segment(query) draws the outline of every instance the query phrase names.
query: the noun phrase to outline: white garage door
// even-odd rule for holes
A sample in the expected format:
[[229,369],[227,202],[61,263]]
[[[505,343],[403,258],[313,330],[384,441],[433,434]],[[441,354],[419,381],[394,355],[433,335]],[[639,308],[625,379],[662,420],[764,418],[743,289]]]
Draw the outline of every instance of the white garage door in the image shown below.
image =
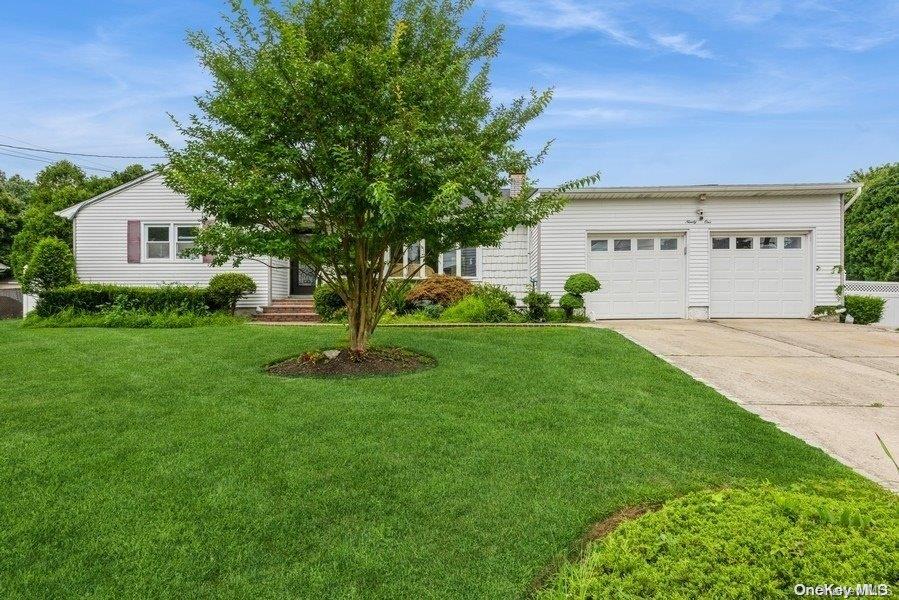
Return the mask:
[[811,280],[808,236],[804,234],[765,234],[749,233],[739,234],[713,233],[711,249],[710,317],[743,317],[804,318],[810,314]]
[[684,238],[682,234],[624,234],[590,235],[588,251],[588,270],[598,278],[602,286],[600,291],[587,296],[587,311],[595,318],[681,318],[685,316],[685,258]]

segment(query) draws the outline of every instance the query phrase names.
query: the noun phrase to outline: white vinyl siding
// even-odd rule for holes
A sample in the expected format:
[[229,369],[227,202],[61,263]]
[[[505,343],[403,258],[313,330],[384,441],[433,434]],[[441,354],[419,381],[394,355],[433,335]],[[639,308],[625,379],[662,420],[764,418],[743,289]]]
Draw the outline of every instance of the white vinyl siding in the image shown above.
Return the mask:
[[[241,307],[266,306],[269,301],[269,277],[267,259],[260,261],[246,260],[236,269],[229,264],[216,268],[198,259],[180,260],[143,260],[139,263],[127,263],[127,221],[140,221],[143,225],[190,226],[201,222],[201,215],[186,206],[185,199],[165,186],[162,177],[155,176],[83,208],[74,221],[75,258],[80,281],[152,286],[165,284],[206,285],[214,274],[237,270],[245,273],[256,281],[257,291],[240,302]],[[142,258],[145,254],[147,240],[146,227],[141,227]],[[287,269],[277,269],[271,276],[287,281]],[[170,231],[170,236],[178,236],[174,226]],[[288,294],[273,291],[275,298]],[[178,242],[170,237],[169,243],[173,246]]]
[[[749,231],[761,236],[767,229],[773,231],[809,231],[810,274],[814,300],[812,305],[832,305],[839,302],[834,290],[840,283],[840,275],[834,268],[841,264],[841,209],[839,193],[823,195],[786,197],[709,198],[701,203],[695,198],[651,199],[647,198],[627,199],[573,198],[562,211],[547,218],[540,224],[540,289],[550,293],[556,301],[562,295],[564,282],[572,273],[588,270],[588,240],[594,233],[667,232],[686,232],[687,307],[708,307],[710,276],[710,231]],[[704,220],[698,221],[696,211],[702,208]]]
[[526,293],[530,278],[531,263],[534,259],[533,254],[529,257],[529,237],[528,228],[523,225],[507,232],[498,246],[481,248],[481,280],[487,282],[506,287],[508,291],[520,299]]

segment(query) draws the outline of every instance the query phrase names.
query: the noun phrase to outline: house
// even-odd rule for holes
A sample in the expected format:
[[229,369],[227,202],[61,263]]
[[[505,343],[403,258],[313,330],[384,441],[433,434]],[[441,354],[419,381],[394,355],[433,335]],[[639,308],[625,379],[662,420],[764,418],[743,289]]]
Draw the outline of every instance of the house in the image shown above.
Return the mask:
[[[503,285],[521,298],[531,282],[557,299],[569,274],[587,270],[602,282],[602,290],[587,297],[587,312],[593,318],[622,318],[809,317],[815,306],[838,304],[836,289],[842,281],[844,197],[858,190],[858,184],[757,185],[717,185],[662,187],[589,188],[570,193],[571,203],[533,228],[520,227],[508,232],[498,247],[460,248],[439,255],[437,272]],[[203,285],[216,273],[233,269],[229,266],[213,267],[203,258],[179,258],[179,253],[192,245],[203,216],[187,207],[184,197],[167,188],[159,173],[152,173],[56,213],[73,221],[74,252],[81,281],[147,285],[174,283]],[[241,301],[242,308],[258,308],[292,295],[309,295],[316,284],[315,273],[298,264],[263,257],[237,266],[257,282],[257,292]],[[414,265],[423,258],[423,247],[416,245],[408,249],[404,262]]]

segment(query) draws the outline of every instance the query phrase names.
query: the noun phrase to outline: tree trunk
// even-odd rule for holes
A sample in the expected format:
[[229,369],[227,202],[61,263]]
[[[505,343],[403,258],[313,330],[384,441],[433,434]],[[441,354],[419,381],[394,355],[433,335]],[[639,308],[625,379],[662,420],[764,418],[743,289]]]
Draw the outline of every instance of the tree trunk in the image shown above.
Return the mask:
[[378,286],[369,284],[360,285],[351,292],[351,296],[347,302],[347,307],[349,330],[349,347],[352,352],[362,355],[368,348],[371,336],[377,325],[379,314],[380,295]]

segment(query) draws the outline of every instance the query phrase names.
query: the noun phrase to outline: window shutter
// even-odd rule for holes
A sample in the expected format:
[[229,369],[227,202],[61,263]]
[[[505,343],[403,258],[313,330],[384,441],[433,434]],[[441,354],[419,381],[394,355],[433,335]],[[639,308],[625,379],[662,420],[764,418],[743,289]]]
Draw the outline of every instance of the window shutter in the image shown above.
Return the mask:
[[127,223],[127,263],[141,263],[141,226],[140,221],[130,219]]

